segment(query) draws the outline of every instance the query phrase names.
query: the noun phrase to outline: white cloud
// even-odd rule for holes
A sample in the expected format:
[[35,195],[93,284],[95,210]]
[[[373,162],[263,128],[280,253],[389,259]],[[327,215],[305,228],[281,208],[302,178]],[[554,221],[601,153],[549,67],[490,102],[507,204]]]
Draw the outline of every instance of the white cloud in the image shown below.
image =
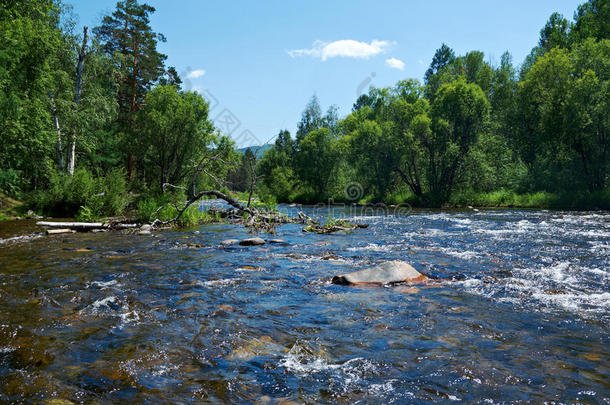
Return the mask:
[[370,43],[353,40],[340,40],[332,42],[324,42],[319,40],[314,42],[311,49],[300,49],[288,51],[288,53],[291,57],[308,56],[319,58],[323,61],[335,57],[343,57],[367,59],[372,56],[387,52],[393,43],[386,41],[373,40]]
[[391,68],[402,70],[404,69],[405,65],[406,64],[402,61],[398,59],[394,58],[390,58],[385,60],[386,65],[390,67]]
[[206,74],[205,70],[201,69],[196,69],[198,70],[194,70],[188,73],[186,77],[189,79],[196,79]]

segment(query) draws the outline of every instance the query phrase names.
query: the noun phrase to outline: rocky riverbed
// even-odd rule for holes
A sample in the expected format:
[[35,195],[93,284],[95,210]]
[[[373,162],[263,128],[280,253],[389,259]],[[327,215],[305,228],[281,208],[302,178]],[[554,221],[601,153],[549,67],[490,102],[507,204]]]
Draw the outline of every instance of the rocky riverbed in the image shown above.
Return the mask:
[[[418,211],[389,215],[375,208],[334,208],[332,214],[346,216],[352,223],[369,223],[369,229],[329,235],[302,232],[298,224],[281,225],[276,235],[261,234],[264,244],[239,245],[239,241],[254,237],[241,226],[209,225],[186,230],[154,232],[140,235],[117,232],[15,237],[36,232],[36,227],[28,221],[0,225],[0,402],[68,403],[117,402],[230,402],[275,404],[292,402],[385,403],[466,401],[491,403],[520,400],[595,403],[609,402],[610,314],[610,214],[595,212],[587,213],[513,210],[440,212]],[[382,285],[336,285],[331,278],[374,267],[391,260],[406,262],[431,281]],[[307,208],[305,213],[324,220],[330,208]],[[230,238],[236,243],[220,244]]]

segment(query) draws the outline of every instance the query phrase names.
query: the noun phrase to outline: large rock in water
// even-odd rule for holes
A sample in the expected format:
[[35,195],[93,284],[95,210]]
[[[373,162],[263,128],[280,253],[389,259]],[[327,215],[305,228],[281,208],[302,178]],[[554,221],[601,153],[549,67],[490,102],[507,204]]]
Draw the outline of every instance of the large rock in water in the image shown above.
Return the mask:
[[377,266],[359,271],[342,275],[334,276],[331,283],[345,285],[374,284],[382,285],[403,282],[421,282],[427,280],[427,277],[421,274],[410,265],[404,262],[398,261],[388,261]]
[[255,238],[250,238],[242,240],[239,243],[239,245],[246,246],[252,246],[263,245],[266,243],[265,242],[262,238],[254,237]]

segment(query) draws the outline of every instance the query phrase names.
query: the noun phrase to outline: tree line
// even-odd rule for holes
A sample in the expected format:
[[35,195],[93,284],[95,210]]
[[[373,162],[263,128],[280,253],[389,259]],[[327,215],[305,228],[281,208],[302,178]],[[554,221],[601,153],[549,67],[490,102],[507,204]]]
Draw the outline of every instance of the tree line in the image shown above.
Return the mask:
[[422,83],[414,79],[402,80],[388,88],[372,88],[356,100],[351,113],[339,121],[334,106],[324,115],[315,94],[305,109],[294,140],[285,129],[279,133],[274,146],[257,165],[264,191],[283,201],[319,201],[331,198],[337,201],[355,200],[344,192],[347,185],[357,182],[362,188],[362,195],[354,196],[369,201],[411,202],[427,206],[437,206],[453,202],[476,203],[478,197],[492,194],[510,204],[515,194],[537,193],[564,202],[578,194],[607,208],[610,198],[608,191],[610,147],[609,121],[610,71],[610,2],[606,0],[590,0],[577,8],[573,22],[554,12],[540,32],[539,42],[520,66],[516,67],[507,51],[496,64],[489,63],[480,50],[458,55],[445,43],[436,51]]
[[[158,44],[167,39],[151,27],[150,18],[156,9],[136,0],[118,1],[115,11],[104,17],[99,27],[79,29],[70,5],[57,0],[34,0],[26,2],[14,0],[3,2],[0,12],[0,191],[29,200],[32,207],[49,214],[74,215],[80,208],[95,215],[116,215],[124,210],[129,200],[127,193],[146,196],[164,194],[164,184],[180,186],[202,156],[213,153],[224,158],[215,160],[215,174],[223,178],[239,157],[230,139],[215,129],[208,117],[208,104],[200,94],[181,90],[181,80],[174,67],[165,65],[167,56],[158,51]],[[119,184],[113,192],[124,195],[119,204],[105,204],[99,196],[108,194],[108,183]]]
[[[224,191],[246,191],[248,201],[254,192],[263,200],[273,202],[365,201],[408,202],[428,206],[490,202],[479,197],[494,195],[509,202],[506,196],[533,193],[560,197],[582,195],[606,208],[609,202],[609,145],[610,1],[590,0],[578,7],[571,22],[555,12],[540,32],[539,42],[520,66],[515,66],[508,52],[496,63],[490,63],[479,50],[458,55],[445,43],[437,50],[422,82],[407,78],[388,88],[373,88],[356,99],[351,112],[342,118],[334,105],[323,111],[315,94],[306,106],[294,137],[286,130],[280,131],[273,146],[259,160],[250,149],[240,155],[232,141],[215,128],[209,117],[209,105],[200,94],[183,90],[175,67],[165,65],[167,57],[157,47],[167,39],[151,27],[150,18],[156,9],[136,0],[122,0],[98,27],[79,29],[70,6],[58,0],[7,0],[0,7],[0,194],[26,199],[28,205],[42,213],[94,217],[120,214],[130,204],[152,215],[162,203],[182,198],[198,189],[215,188]],[[359,192],[352,194],[344,192],[350,184],[357,184]]]

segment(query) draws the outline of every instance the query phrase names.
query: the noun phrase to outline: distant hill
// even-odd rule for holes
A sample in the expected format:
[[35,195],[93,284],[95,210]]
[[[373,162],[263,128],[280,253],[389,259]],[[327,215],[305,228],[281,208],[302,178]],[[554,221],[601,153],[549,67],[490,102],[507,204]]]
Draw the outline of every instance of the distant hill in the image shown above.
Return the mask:
[[256,153],[257,160],[263,157],[266,151],[274,146],[273,144],[265,144],[267,145],[257,146],[251,146],[242,148],[238,148],[237,151],[241,152],[243,154],[249,149]]

